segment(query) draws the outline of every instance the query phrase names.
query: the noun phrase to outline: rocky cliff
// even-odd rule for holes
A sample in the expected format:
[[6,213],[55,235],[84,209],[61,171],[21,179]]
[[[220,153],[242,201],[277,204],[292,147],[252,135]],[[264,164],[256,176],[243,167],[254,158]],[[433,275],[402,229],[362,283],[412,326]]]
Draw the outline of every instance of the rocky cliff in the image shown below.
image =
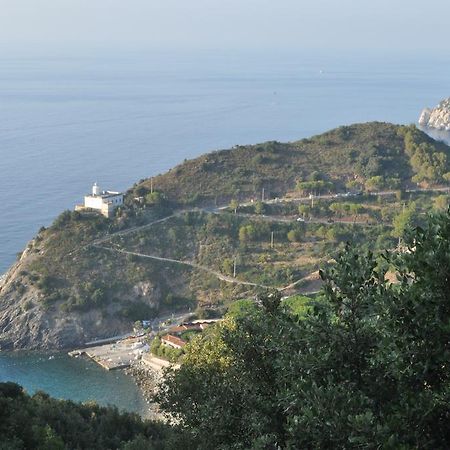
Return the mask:
[[418,123],[422,126],[442,130],[450,131],[450,98],[447,98],[439,103],[434,109],[426,108],[421,113]]
[[131,321],[118,314],[107,314],[99,308],[72,312],[62,308],[52,308],[45,304],[48,293],[36,278],[36,274],[32,270],[33,265],[42,255],[35,251],[37,244],[34,239],[28,245],[21,258],[0,280],[0,350],[25,349],[49,349],[68,348],[83,344],[90,340],[118,335],[129,332],[131,328]]

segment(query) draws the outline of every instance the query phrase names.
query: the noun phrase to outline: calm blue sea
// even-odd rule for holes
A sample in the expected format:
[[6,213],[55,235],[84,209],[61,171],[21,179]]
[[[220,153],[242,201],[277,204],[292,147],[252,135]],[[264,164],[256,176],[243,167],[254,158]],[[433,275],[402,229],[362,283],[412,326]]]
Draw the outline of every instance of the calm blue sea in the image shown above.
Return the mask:
[[71,399],[75,401],[85,402],[93,400],[102,405],[115,405],[121,410],[136,412],[149,418],[149,409],[140,391],[130,378],[121,371],[106,371],[94,362],[80,358],[71,358],[64,353],[19,352],[15,353],[0,353],[0,381],[12,381],[19,382],[31,395],[37,391],[42,390],[57,398]]
[[[135,52],[121,55],[98,54],[86,56],[20,57],[0,54],[0,195],[2,207],[0,217],[0,273],[6,271],[18,253],[42,225],[49,225],[58,213],[75,206],[96,180],[103,188],[123,190],[138,180],[164,171],[188,158],[194,157],[207,151],[269,140],[289,141],[319,133],[340,125],[373,120],[407,123],[415,122],[423,106],[434,106],[442,98],[450,96],[450,57],[439,55],[368,55],[294,53],[271,55],[262,52],[252,55],[208,52],[189,54]],[[53,361],[23,360],[24,371],[14,370],[14,358],[0,358],[0,379],[14,379],[33,389],[43,388],[59,396],[78,399],[79,386],[83,379],[69,370],[55,376],[52,370],[46,371]],[[103,401],[120,404],[115,383],[127,383],[117,374],[110,375],[81,365],[80,371],[107,381],[109,387],[103,397],[97,387],[88,393]],[[57,361],[62,367],[80,363],[62,359]]]

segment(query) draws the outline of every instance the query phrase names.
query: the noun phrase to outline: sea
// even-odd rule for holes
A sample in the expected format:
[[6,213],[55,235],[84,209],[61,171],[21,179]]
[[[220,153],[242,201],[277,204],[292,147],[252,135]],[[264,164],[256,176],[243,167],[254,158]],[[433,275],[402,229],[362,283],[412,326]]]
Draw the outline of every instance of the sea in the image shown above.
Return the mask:
[[94,401],[100,405],[105,406],[112,405],[123,411],[135,412],[145,418],[154,418],[154,413],[144,398],[142,393],[132,379],[121,370],[107,371],[88,359],[69,357],[65,352],[0,352],[0,382],[13,381],[22,385],[28,393],[32,394],[38,391],[44,391],[56,398],[67,399],[78,402],[87,402]]
[[[80,203],[94,182],[108,190],[125,190],[141,179],[161,173],[185,160],[209,151],[270,140],[291,141],[317,134],[341,125],[375,120],[404,124],[415,123],[424,107],[433,107],[442,99],[450,96],[450,56],[441,54],[397,53],[392,52],[256,51],[207,51],[189,52],[143,50],[42,54],[16,54],[3,48],[0,52],[0,274],[5,272],[41,226],[49,226],[59,213]],[[0,380],[18,381],[30,392],[42,389],[57,397],[83,401],[89,399],[135,411],[142,411],[144,400],[131,380],[120,372],[107,373],[90,362],[73,360],[62,354],[55,355],[19,353],[13,355],[0,353]],[[437,138],[450,141],[448,133],[440,133]]]

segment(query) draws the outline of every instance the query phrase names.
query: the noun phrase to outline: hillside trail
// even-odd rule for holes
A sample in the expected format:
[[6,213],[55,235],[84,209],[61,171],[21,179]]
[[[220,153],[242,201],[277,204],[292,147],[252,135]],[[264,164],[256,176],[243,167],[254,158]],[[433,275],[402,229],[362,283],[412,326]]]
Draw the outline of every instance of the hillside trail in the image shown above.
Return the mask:
[[[84,248],[94,245],[101,244],[110,240],[115,237],[131,234],[151,227],[157,224],[165,222],[173,218],[181,216],[190,212],[201,212],[218,215],[223,213],[230,207],[227,205],[223,205],[210,208],[198,208],[182,209],[170,215],[145,224],[129,228],[108,234],[85,245]],[[341,223],[346,224],[369,225],[366,221],[333,219],[333,222],[326,219],[312,218],[304,222],[316,224],[326,224]],[[254,214],[236,213],[237,216],[248,218],[258,218],[269,221],[284,223],[291,223],[295,220],[280,216],[267,216]],[[284,197],[279,199],[269,200],[264,203],[270,204],[292,202],[310,201],[310,197],[302,197],[294,198]],[[404,192],[410,193],[425,192],[450,192],[450,187],[439,187],[435,188],[426,188],[408,189]],[[320,195],[314,196],[314,200],[343,198],[341,194],[331,194],[329,195]],[[395,195],[397,191],[380,191],[371,193],[370,195],[377,196],[386,196]],[[255,203],[250,202],[245,202],[239,206],[250,206]]]
[[[314,274],[310,274],[283,287],[268,286],[247,281],[243,281],[221,273],[209,267],[198,264],[194,262],[146,254],[120,249],[113,248],[102,245],[112,240],[113,238],[132,234],[162,223],[191,212],[201,212],[219,215],[223,213],[229,206],[221,206],[213,208],[197,208],[180,210],[170,215],[143,225],[133,227],[112,233],[95,240],[79,249],[67,255],[71,255],[83,249],[91,246],[108,251],[131,255],[138,257],[188,266],[212,274],[220,280],[225,282],[239,285],[264,288],[265,289],[274,289],[282,292],[292,290],[305,281],[309,281]],[[235,213],[236,217],[255,218],[271,222],[290,223],[295,222],[295,219],[288,218],[280,216],[270,216],[240,213]],[[327,224],[340,223],[371,226],[365,221],[361,221],[335,220],[331,221],[324,219],[317,219],[311,218],[304,223]],[[310,199],[307,197],[295,198],[268,201],[268,203],[274,203],[288,201],[304,201]],[[431,191],[448,191],[449,188],[435,188],[433,189],[412,189],[406,191],[408,192]],[[372,194],[375,195],[394,195],[396,191],[381,191]],[[318,199],[327,199],[340,197],[337,195],[332,195],[314,196]],[[241,206],[248,206],[253,203],[246,203]]]
[[[121,249],[109,247],[102,245],[117,237],[132,234],[165,222],[175,217],[181,216],[190,212],[203,212],[211,214],[221,214],[228,206],[222,206],[211,209],[203,208],[190,209],[177,211],[176,213],[140,226],[137,226],[109,234],[86,245],[85,247],[91,246],[108,251],[165,262],[183,265],[212,274],[220,280],[228,283],[245,286],[257,287],[265,289],[273,289],[281,292],[289,290],[294,288],[304,280],[309,279],[310,275],[304,278],[298,280],[284,287],[269,286],[248,281],[244,281],[224,274],[208,267],[190,261],[164,257]],[[273,217],[271,221],[288,222],[292,222],[292,220],[280,217]],[[248,217],[253,215],[237,213],[236,216]]]
[[200,265],[196,263],[190,261],[182,260],[178,260],[171,258],[162,257],[154,255],[143,254],[138,252],[129,251],[127,250],[108,247],[103,246],[99,245],[93,245],[97,248],[109,251],[128,255],[132,255],[137,257],[146,258],[159,261],[172,263],[189,266],[193,268],[207,272],[215,276],[220,280],[229,283],[247,286],[258,287],[266,289],[277,289],[273,287],[251,282],[243,281],[230,276],[225,275],[208,267]]

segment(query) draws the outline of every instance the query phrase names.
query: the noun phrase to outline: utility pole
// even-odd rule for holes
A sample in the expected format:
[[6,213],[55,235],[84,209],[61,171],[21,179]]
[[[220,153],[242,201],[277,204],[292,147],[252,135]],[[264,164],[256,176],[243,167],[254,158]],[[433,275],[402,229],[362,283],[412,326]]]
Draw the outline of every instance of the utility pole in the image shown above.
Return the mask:
[[262,191],[262,202],[264,202],[265,198],[265,189],[263,186]]
[[151,177],[151,193],[153,193],[153,177]]
[[233,277],[236,278],[236,257],[234,258],[233,271]]
[[271,247],[273,250],[274,244],[274,233],[272,230],[271,235]]

